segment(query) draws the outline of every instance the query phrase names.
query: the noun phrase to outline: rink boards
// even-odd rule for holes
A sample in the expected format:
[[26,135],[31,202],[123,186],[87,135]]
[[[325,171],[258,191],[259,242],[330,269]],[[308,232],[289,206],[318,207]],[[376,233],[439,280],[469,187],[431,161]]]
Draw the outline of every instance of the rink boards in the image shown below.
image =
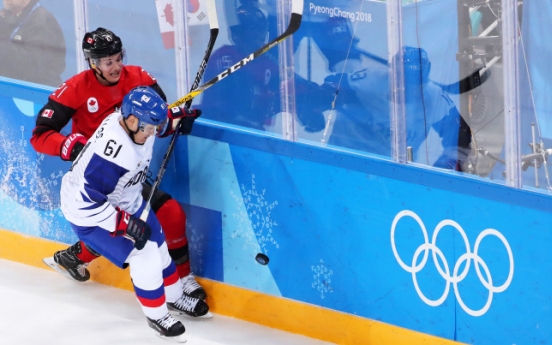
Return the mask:
[[[385,160],[303,143],[294,143],[203,121],[197,123],[192,136],[181,138],[161,186],[182,204],[188,215],[187,229],[193,270],[207,287],[213,311],[342,344],[444,344],[456,342],[483,344],[539,344],[552,334],[551,304],[549,247],[552,243],[548,229],[552,199],[546,195],[516,190],[492,183],[412,166],[399,165]],[[45,100],[50,90],[4,83],[0,89],[1,137],[3,179],[0,200],[1,257],[40,266],[42,257],[77,240],[59,211],[59,182],[68,166],[57,159],[36,154],[28,142],[37,109]],[[130,290],[129,278],[103,260],[91,267],[93,279]],[[267,266],[260,265],[254,258],[260,251],[271,259]],[[159,163],[166,145],[159,142],[156,151]]]

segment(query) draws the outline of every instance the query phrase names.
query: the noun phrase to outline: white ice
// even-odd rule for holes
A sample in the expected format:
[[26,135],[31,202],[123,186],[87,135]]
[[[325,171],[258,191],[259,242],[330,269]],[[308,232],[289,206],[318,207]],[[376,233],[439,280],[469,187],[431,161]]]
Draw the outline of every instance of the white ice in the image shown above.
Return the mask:
[[[47,344],[64,345],[113,344],[122,345],[161,344],[173,344],[173,342],[158,338],[148,326],[139,306],[132,292],[92,282],[82,283],[74,282],[47,268],[42,269],[0,259],[0,344],[7,345]],[[329,343],[220,315],[214,313],[214,318],[209,320],[200,320],[177,316],[186,326],[187,345],[248,345],[252,344],[271,345],[321,345]]]

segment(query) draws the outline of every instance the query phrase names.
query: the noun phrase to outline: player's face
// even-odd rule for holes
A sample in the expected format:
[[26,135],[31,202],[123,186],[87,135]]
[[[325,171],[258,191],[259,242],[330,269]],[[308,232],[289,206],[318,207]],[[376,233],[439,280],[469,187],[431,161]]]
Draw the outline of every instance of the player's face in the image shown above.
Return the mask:
[[165,125],[167,120],[165,120],[165,121],[162,125],[143,124],[138,132],[135,136],[135,141],[140,144],[142,144],[151,136],[157,135],[163,129]]
[[138,144],[144,144],[151,135],[154,135],[149,133],[151,132],[142,131],[138,131],[134,136],[134,141]]
[[[119,53],[114,55],[107,57],[99,59],[95,67],[104,77],[108,83],[112,84],[118,82],[121,76],[121,72],[124,65],[123,60],[123,53]],[[97,79],[101,82],[105,82],[102,78]]]
[[138,144],[143,144],[146,142],[149,137],[156,134],[156,127],[150,124],[143,124],[134,135],[134,141]]

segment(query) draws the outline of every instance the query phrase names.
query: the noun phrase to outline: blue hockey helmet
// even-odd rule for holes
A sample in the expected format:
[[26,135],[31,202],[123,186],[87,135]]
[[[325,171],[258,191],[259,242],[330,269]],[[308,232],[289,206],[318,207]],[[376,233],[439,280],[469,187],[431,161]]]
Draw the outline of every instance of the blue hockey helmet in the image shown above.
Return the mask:
[[416,84],[425,83],[429,81],[429,76],[431,68],[431,62],[429,61],[427,52],[424,49],[415,47],[405,46],[403,52],[404,65],[405,81],[408,84]]
[[268,35],[268,21],[266,16],[260,9],[249,3],[248,5],[242,6],[236,9],[236,14],[237,24],[229,26],[230,38],[235,45],[248,51],[259,47],[266,42]]
[[139,120],[138,125],[138,129],[143,129],[147,123],[155,126],[159,126],[164,124],[168,116],[168,105],[155,90],[146,86],[138,86],[130,91],[123,99],[121,110],[122,115],[125,119],[132,115],[133,115]]

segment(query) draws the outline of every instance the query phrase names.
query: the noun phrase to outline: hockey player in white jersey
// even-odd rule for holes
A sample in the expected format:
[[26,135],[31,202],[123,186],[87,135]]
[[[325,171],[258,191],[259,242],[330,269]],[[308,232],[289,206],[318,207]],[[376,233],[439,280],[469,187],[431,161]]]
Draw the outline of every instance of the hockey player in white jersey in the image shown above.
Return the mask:
[[[174,319],[168,311],[182,312],[190,297],[184,294],[175,264],[170,257],[163,231],[153,211],[144,223],[139,217],[146,203],[142,196],[141,191],[151,161],[155,136],[161,136],[172,130],[172,119],[188,116],[198,117],[198,112],[188,112],[179,108],[168,109],[167,103],[150,87],[137,87],[130,91],[124,98],[120,112],[116,112],[107,117],[95,132],[62,180],[61,195],[61,209],[80,240],[121,268],[129,267],[135,293],[150,326],[161,336],[182,342],[185,328],[181,322]],[[200,306],[206,314],[209,308],[203,300]]]

